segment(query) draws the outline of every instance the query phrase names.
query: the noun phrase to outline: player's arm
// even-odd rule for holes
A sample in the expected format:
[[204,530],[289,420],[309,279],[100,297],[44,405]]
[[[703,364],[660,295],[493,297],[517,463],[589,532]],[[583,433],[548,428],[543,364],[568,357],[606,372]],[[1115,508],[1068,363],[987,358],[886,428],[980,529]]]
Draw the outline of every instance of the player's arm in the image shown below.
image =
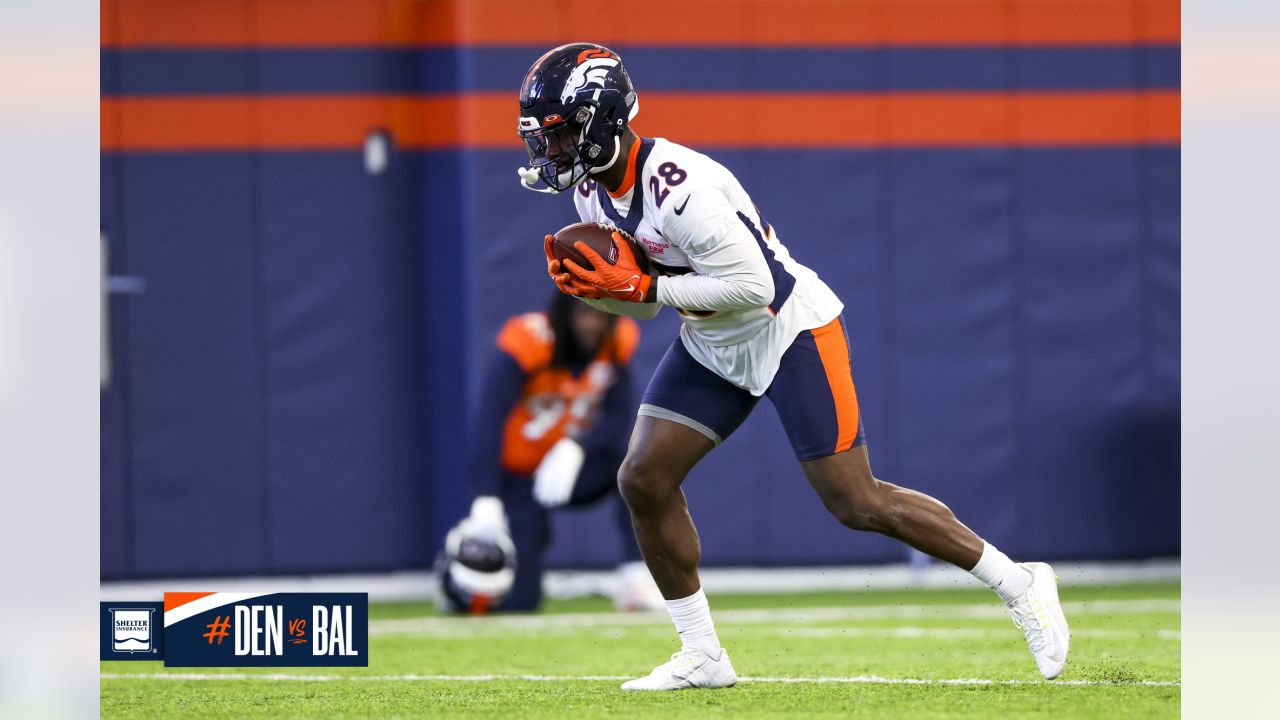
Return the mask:
[[[689,256],[694,272],[677,276],[664,276],[657,279],[653,295],[657,303],[690,310],[720,311],[765,307],[773,300],[775,290],[772,276],[759,241],[751,229],[751,219],[738,212],[718,188],[691,189],[686,198],[670,197],[661,218],[663,236]],[[683,208],[682,214],[673,213],[672,207]]]
[[564,436],[548,451],[535,472],[533,494],[540,504],[548,508],[560,507],[570,502],[583,467],[589,458],[612,449],[618,453],[625,449],[634,423],[637,403],[629,363],[638,341],[638,330],[628,319],[619,322],[613,336],[614,362],[614,376],[600,403],[594,410],[590,424],[574,437]]
[[632,302],[606,298],[595,299],[579,296],[578,299],[603,312],[643,320],[649,320],[654,318],[662,307],[655,302]]
[[506,419],[519,400],[526,381],[526,374],[514,357],[500,350],[494,353],[484,379],[476,422],[473,429],[472,452],[470,460],[472,489],[477,497],[497,497],[500,493],[502,470],[501,464],[503,431]]
[[534,473],[533,494],[536,500],[546,508],[560,507],[570,502],[584,465],[589,458],[612,446],[620,451],[625,448],[635,416],[634,395],[626,366],[620,366],[615,369],[616,375],[614,383],[606,392],[591,424],[582,434],[575,437],[563,437],[549,449]]
[[636,395],[629,365],[616,366],[614,382],[604,396],[593,423],[577,440],[588,456],[598,453],[610,446],[620,445],[624,450],[635,420],[636,408]]

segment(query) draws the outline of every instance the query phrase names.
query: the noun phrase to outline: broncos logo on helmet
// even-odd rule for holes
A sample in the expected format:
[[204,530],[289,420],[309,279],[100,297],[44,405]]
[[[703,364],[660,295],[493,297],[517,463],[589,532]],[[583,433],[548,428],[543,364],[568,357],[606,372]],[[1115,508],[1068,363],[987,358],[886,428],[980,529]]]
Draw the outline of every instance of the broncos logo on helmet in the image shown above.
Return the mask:
[[620,63],[620,59],[610,51],[602,49],[598,50],[584,50],[579,55],[579,63],[570,74],[561,93],[561,103],[569,103],[577,92],[592,84],[604,89],[610,69],[617,67]]
[[[609,169],[620,155],[619,137],[639,111],[638,99],[620,57],[612,51],[596,44],[576,43],[555,48],[542,55],[527,72],[521,87],[518,131],[525,144],[531,167],[519,169],[522,186],[535,191],[555,193],[574,187],[589,175]],[[533,187],[540,178],[546,184],[544,190]]]

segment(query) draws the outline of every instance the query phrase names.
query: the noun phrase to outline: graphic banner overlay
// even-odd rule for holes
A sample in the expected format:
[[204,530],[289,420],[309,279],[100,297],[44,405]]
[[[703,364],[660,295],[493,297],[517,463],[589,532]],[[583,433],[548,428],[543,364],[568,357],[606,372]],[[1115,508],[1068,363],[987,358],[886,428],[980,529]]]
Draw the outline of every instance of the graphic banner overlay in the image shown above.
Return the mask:
[[161,660],[164,655],[162,619],[163,604],[158,602],[100,602],[100,660]]
[[364,593],[232,593],[166,592],[164,604],[165,663],[166,667],[247,667],[368,666],[368,596]]

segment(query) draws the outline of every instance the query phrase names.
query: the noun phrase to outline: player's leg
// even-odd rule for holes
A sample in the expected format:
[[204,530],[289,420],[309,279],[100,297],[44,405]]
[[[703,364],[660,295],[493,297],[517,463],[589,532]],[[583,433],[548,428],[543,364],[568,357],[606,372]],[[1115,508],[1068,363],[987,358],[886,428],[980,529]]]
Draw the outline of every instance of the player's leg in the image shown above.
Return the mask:
[[681,486],[688,473],[698,461],[714,448],[714,442],[705,435],[681,423],[649,416],[639,416],[633,432],[629,451],[618,472],[618,485],[628,508],[636,542],[648,568],[664,597],[669,600],[688,597],[701,588],[696,569],[700,558],[700,543]]
[[758,400],[695,362],[678,338],[665,355],[644,395],[629,448],[618,475],[620,489],[629,509],[637,543],[652,575],[661,590],[682,643],[682,650],[647,676],[624,684],[624,690],[670,690],[691,687],[725,687],[736,683],[736,675],[716,635],[709,608],[697,574],[701,546],[681,486],[693,466],[740,425]]
[[685,477],[698,461],[737,429],[759,400],[701,365],[687,352],[681,339],[676,338],[661,360],[644,393],[628,449],[618,474],[619,487],[629,508],[638,545],[657,584],[667,600],[685,598],[701,589],[696,570],[700,555],[699,541],[681,487]]
[[585,507],[603,501],[610,503],[622,548],[623,561],[641,563],[641,556],[635,540],[629,511],[620,494],[617,478],[619,469],[625,456],[626,447],[625,440],[612,447],[587,455],[566,507]]
[[510,534],[516,553],[515,577],[511,590],[499,609],[505,611],[533,611],[539,608],[542,598],[543,557],[551,539],[549,513],[531,495],[532,482],[531,478],[509,475],[504,478],[501,498],[507,515]]
[[622,549],[621,562],[617,570],[612,591],[615,608],[621,611],[658,611],[666,608],[666,601],[648,569],[637,543],[629,509],[620,494],[616,492],[610,499],[615,525],[618,531]]
[[983,549],[983,540],[960,522],[946,505],[925,494],[876,479],[871,470],[865,444],[801,464],[807,477],[827,508],[842,524],[852,529],[878,532],[899,540],[925,553],[969,570],[977,564]]
[[1025,629],[1033,656],[1045,677],[1057,677],[1065,661],[1070,635],[1057,598],[1056,583],[1050,568],[1042,563],[1018,565],[967,527],[941,502],[925,494],[876,479],[872,472],[867,454],[842,320],[838,319],[825,327],[803,332],[788,351],[769,392],[806,475],[828,510],[848,528],[883,533],[926,553],[967,570],[995,590],[1010,608],[1016,622]]
[[827,508],[846,526],[857,530],[872,531],[896,538],[921,551],[965,569],[994,590],[1007,605],[1016,624],[1023,629],[1034,660],[1046,680],[1059,676],[1065,665],[1071,634],[1057,594],[1056,578],[1050,566],[1044,563],[1018,564],[970,530],[943,503],[927,495],[876,479],[871,471],[865,445],[802,464],[807,477]]
[[650,572],[658,586],[681,641],[681,650],[646,676],[622,684],[622,690],[647,691],[727,687],[736,683],[736,674],[716,634],[709,606],[696,572],[701,550],[697,531],[690,516],[681,483],[693,466],[715,446],[712,440],[682,422],[642,415],[635,426],[629,453],[619,472],[619,484],[630,511],[636,540]]
[[584,507],[601,502],[609,503],[621,548],[621,561],[613,581],[612,594],[616,607],[623,611],[665,609],[663,598],[643,561],[633,531],[630,513],[620,494],[617,480],[618,470],[625,456],[627,439],[622,437],[619,442],[587,454],[576,482],[565,507]]

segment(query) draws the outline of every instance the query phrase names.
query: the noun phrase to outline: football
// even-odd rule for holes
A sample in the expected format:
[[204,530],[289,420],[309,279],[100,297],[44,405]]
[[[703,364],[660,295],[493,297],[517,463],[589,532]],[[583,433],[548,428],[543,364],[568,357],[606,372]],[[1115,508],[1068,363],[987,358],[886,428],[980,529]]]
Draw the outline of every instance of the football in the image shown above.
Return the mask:
[[[554,234],[552,248],[555,257],[560,260],[571,259],[585,269],[594,269],[591,263],[573,246],[580,241],[593,249],[610,264],[616,264],[618,257],[618,250],[612,237],[616,229],[608,226],[589,222],[583,222],[566,226]],[[631,244],[632,252],[642,272],[649,275],[651,267],[646,251],[632,238],[625,233],[616,231]]]

